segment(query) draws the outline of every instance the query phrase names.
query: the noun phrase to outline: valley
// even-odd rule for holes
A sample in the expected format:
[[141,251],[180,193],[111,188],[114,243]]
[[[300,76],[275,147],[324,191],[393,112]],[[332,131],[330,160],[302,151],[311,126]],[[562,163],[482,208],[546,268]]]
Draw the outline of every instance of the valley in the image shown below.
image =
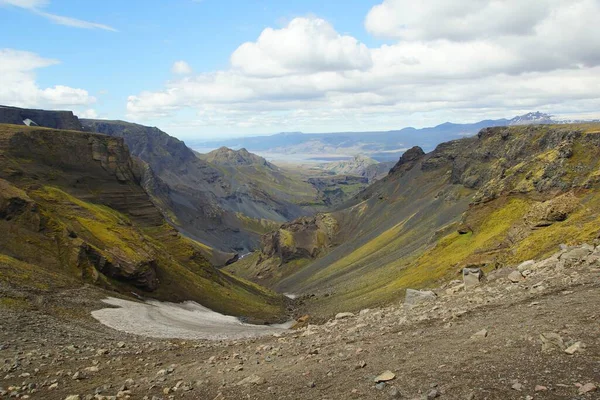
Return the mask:
[[600,17],[600,0],[497,0],[225,1],[203,0],[144,1],[0,0],[0,400],[600,400]]
[[[53,398],[206,398],[213,399],[268,398],[313,399],[343,395],[348,398],[520,398],[524,393],[589,397],[599,348],[596,335],[599,247],[600,123],[501,126],[482,129],[477,135],[439,144],[432,152],[411,146],[392,166],[359,155],[350,160],[313,164],[273,163],[244,149],[219,148],[201,155],[160,130],[120,121],[81,120],[81,129],[70,130],[22,125],[0,124],[0,313],[3,323],[4,378],[0,380],[1,395]],[[484,372],[475,380],[468,366],[475,351],[479,361],[498,366],[493,374]],[[521,368],[523,356],[541,369],[557,363],[564,366],[549,379],[533,370]],[[47,114],[23,110],[24,114],[59,125],[62,118],[80,123],[73,114]],[[462,276],[465,271],[477,271],[477,281]],[[575,322],[583,319],[591,321],[583,328]],[[381,372],[392,378],[375,381]],[[555,318],[565,321],[557,332]],[[452,346],[464,355],[456,359]],[[450,370],[448,363],[466,366]],[[563,352],[578,344],[572,355]],[[527,355],[505,357],[504,352]],[[45,353],[35,343],[45,343]]]

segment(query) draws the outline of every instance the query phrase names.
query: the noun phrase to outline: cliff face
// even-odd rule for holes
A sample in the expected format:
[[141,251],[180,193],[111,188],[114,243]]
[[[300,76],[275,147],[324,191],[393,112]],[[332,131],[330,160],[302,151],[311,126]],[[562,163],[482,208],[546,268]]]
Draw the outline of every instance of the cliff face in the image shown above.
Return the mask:
[[70,111],[53,111],[47,110],[25,109],[14,107],[0,106],[0,123],[46,127],[57,129],[72,130],[82,131],[83,127],[78,118]]
[[316,258],[330,246],[338,230],[338,225],[335,219],[326,214],[320,214],[313,217],[304,217],[290,223],[284,224],[277,230],[267,234],[262,237],[262,254],[264,258],[277,257],[283,263],[296,259],[307,258]]
[[[19,277],[29,276],[22,285],[40,284],[53,289],[58,282],[68,281],[73,286],[86,282],[123,293],[140,292],[147,296],[170,301],[194,300],[214,309],[231,314],[270,318],[279,312],[280,300],[273,294],[262,292],[251,286],[217,270],[205,259],[206,247],[183,237],[167,223],[140,184],[144,179],[151,179],[143,165],[131,158],[123,139],[89,133],[0,124],[0,261],[10,263]],[[40,273],[19,273],[24,267]]]

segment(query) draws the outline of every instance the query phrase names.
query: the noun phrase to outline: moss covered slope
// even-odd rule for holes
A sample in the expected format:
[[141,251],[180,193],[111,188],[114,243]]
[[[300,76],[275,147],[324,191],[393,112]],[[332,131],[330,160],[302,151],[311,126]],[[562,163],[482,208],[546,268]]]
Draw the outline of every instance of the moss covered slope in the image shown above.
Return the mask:
[[277,318],[282,313],[283,301],[280,296],[214,268],[205,258],[206,248],[184,237],[166,223],[140,185],[140,175],[121,139],[79,132],[0,125],[0,266],[0,279],[15,287],[38,286],[46,290],[89,283],[127,294],[134,292],[144,296],[171,301],[195,300],[217,311],[265,320]]
[[[341,308],[354,309],[398,299],[409,286],[418,288],[436,285],[442,280],[454,278],[464,265],[482,265],[488,268],[513,264],[552,253],[560,243],[574,243],[594,240],[600,232],[600,186],[600,124],[512,127],[485,129],[476,137],[445,143],[428,155],[415,148],[405,154],[389,176],[373,185],[348,204],[344,210],[330,214],[339,226],[338,232],[315,261],[305,256],[306,265],[273,284],[280,291],[318,294],[311,306],[313,312],[326,313]],[[285,262],[277,265],[278,269],[286,269]],[[253,270],[262,270],[257,263]],[[263,258],[256,261],[271,262]]]

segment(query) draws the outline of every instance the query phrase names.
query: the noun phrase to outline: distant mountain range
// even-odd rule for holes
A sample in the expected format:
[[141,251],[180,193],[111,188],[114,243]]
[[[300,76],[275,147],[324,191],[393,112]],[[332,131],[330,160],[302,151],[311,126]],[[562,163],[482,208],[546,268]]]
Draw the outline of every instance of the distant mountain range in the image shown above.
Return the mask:
[[[245,137],[216,141],[200,141],[188,140],[187,145],[193,148],[217,148],[223,146],[235,149],[244,148],[252,152],[275,154],[304,154],[308,160],[312,157],[322,159],[328,156],[353,156],[359,154],[368,156],[378,161],[396,161],[405,150],[414,146],[420,146],[426,151],[431,151],[440,143],[477,134],[481,129],[489,127],[540,124],[561,124],[567,122],[554,119],[551,115],[539,112],[531,112],[526,114],[509,119],[485,120],[474,123],[462,124],[448,122],[432,127],[418,129],[409,127],[398,130],[386,131],[345,132],[308,134],[300,132],[288,132],[267,136]],[[571,123],[584,121],[567,121]]]

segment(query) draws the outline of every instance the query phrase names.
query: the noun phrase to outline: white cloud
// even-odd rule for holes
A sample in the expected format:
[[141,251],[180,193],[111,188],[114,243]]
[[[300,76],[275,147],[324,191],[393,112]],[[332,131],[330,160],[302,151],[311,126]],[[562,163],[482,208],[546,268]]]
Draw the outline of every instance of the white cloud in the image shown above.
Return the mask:
[[67,26],[88,29],[99,29],[111,31],[117,31],[116,29],[108,25],[77,19],[46,12],[41,9],[49,4],[49,0],[0,0],[0,5],[6,5],[18,7],[30,10],[30,11],[47,19],[57,24]]
[[417,2],[408,0],[385,0],[371,9],[366,18],[365,25],[368,31],[377,36],[413,40],[427,40],[444,39],[457,40],[482,39],[499,35],[525,35],[531,33],[535,25],[546,18],[553,6],[559,4],[561,0],[539,0],[533,1],[511,0],[456,0],[452,1],[438,0],[426,0]]
[[77,113],[77,116],[80,118],[93,119],[97,119],[98,118],[98,114],[96,110],[92,109],[88,109]]
[[299,72],[362,70],[369,68],[372,63],[369,49],[363,44],[350,36],[338,34],[328,22],[322,19],[314,18],[295,18],[283,29],[277,29],[268,28],[263,31],[257,41],[244,43],[231,55],[231,63],[234,68],[247,74],[261,76],[276,76]]
[[187,62],[180,60],[181,61],[176,61],[173,65],[171,70],[173,74],[182,75],[188,75],[192,73],[193,71],[191,67]]
[[[512,115],[518,112],[538,109],[555,113],[573,112],[577,106],[580,114],[597,111],[600,101],[600,27],[596,22],[600,17],[600,2],[593,0],[518,2],[511,0],[447,1],[433,0],[414,3],[415,13],[410,16],[406,0],[386,0],[370,11],[365,21],[366,28],[375,34],[398,39],[392,43],[370,48],[353,37],[340,34],[326,21],[316,18],[297,18],[281,29],[266,28],[255,41],[242,44],[232,53],[230,69],[186,76],[167,82],[162,90],[142,92],[128,97],[127,112],[129,117],[143,122],[154,121],[161,117],[169,125],[197,132],[197,128],[250,131],[294,130],[389,129],[427,121],[439,122],[445,119],[463,120]],[[462,16],[468,23],[460,23]]]
[[35,70],[57,64],[57,60],[44,58],[34,53],[10,49],[0,49],[0,76],[2,76],[2,85],[0,85],[0,104],[27,107],[44,107],[51,108],[90,105],[96,100],[86,90],[60,85],[41,89],[37,84],[35,78]]

